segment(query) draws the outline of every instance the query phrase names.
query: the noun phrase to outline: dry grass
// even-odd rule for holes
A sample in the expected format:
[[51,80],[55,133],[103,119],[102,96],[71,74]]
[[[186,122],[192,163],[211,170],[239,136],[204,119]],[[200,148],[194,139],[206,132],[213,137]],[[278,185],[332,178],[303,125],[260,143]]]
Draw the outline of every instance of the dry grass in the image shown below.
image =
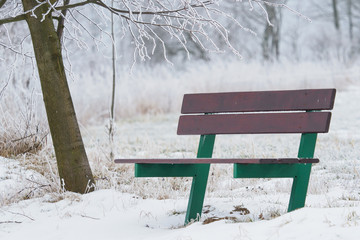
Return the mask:
[[6,132],[8,133],[3,133],[0,137],[0,156],[8,158],[13,158],[19,155],[28,154],[28,153],[32,154],[36,154],[38,152],[43,149],[44,145],[46,145],[46,140],[47,134],[43,135],[39,134],[33,134],[26,136],[21,137],[15,133],[10,133]]
[[43,148],[47,143],[49,132],[43,107],[43,103],[40,95],[35,94],[35,92],[28,89],[19,88],[15,83],[4,90],[4,94],[0,96],[0,156],[10,158],[14,158],[17,156],[30,153],[35,154]]

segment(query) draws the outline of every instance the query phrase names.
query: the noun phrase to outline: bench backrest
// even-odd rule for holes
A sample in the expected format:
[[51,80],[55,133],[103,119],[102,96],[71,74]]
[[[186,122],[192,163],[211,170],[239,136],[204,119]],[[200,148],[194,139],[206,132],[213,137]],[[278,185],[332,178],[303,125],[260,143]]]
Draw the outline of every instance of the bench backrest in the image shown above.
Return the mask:
[[197,94],[185,94],[183,100],[181,114],[190,114],[180,116],[177,133],[180,135],[199,135],[222,134],[253,134],[276,133],[323,133],[328,132],[331,116],[331,112],[319,112],[322,110],[330,110],[333,108],[336,91],[335,89],[311,89],[307,90],[273,91],[245,92],[215,93]]

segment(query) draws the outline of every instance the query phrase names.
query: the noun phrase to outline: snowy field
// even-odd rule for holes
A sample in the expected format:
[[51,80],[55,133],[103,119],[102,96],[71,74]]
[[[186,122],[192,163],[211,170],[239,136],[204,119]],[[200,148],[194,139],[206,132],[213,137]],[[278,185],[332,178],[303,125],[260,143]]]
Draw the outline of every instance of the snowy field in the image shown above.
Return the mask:
[[[176,41],[169,41],[168,49],[173,53],[174,67],[160,64],[164,59],[158,47],[151,61],[143,63],[138,61],[130,71],[134,50],[134,40],[130,34],[124,34],[121,25],[115,26],[115,38],[117,45],[117,75],[114,144],[109,141],[109,110],[112,88],[112,60],[109,56],[112,42],[107,32],[110,25],[94,8],[83,9],[79,19],[86,18],[80,25],[68,21],[63,44],[64,61],[69,84],[88,157],[96,183],[96,191],[82,195],[65,191],[58,176],[55,156],[47,123],[42,94],[34,60],[25,55],[32,55],[32,46],[26,24],[17,23],[0,29],[0,234],[0,240],[68,240],[77,239],[96,240],[105,239],[208,240],[321,239],[360,240],[360,77],[359,44],[359,1],[338,1],[340,25],[336,27],[331,0],[325,4],[312,1],[285,1],[290,7],[312,19],[312,23],[287,8],[281,14],[280,57],[278,62],[263,61],[264,15],[252,15],[252,7],[244,9],[228,5],[244,27],[255,30],[257,36],[234,29],[233,23],[225,21],[223,25],[229,29],[231,41],[244,57],[241,61],[225,52],[217,56],[210,54],[198,56],[200,48],[194,47],[194,59],[185,62]],[[199,136],[176,136],[176,129],[183,93],[297,89],[336,88],[337,92],[329,134],[319,134],[315,155],[321,162],[313,166],[305,208],[287,213],[292,179],[232,179],[232,164],[211,165],[202,218],[197,222],[183,226],[191,182],[190,178],[134,178],[134,167],[130,164],[114,164],[110,157],[112,152],[118,158],[169,158],[196,157]],[[296,157],[300,139],[299,135],[268,135],[217,136],[213,156],[217,158]],[[0,18],[16,13],[3,6]],[[215,38],[215,42],[225,46],[220,40]],[[20,8],[18,1],[11,1]]]
[[[82,131],[92,169],[97,182],[97,190],[91,194],[82,195],[61,191],[50,139],[46,146],[37,153],[19,156],[14,159],[0,158],[0,239],[55,239],[63,240],[83,238],[88,240],[103,239],[174,239],[178,240],[209,239],[360,239],[360,113],[359,109],[360,89],[356,84],[359,76],[358,69],[349,84],[346,77],[338,81],[335,74],[329,73],[334,80],[329,84],[319,82],[313,83],[311,77],[297,85],[293,82],[282,83],[293,71],[288,69],[279,76],[270,72],[269,76],[276,78],[280,89],[316,87],[338,87],[329,134],[319,134],[315,156],[321,159],[313,168],[305,208],[286,214],[291,185],[291,179],[232,179],[232,165],[212,165],[204,206],[204,212],[200,221],[183,227],[191,180],[186,178],[157,178],[135,179],[132,165],[116,165],[108,160],[109,152],[108,136],[104,124],[91,124],[92,119],[82,125]],[[195,157],[198,137],[176,135],[179,104],[167,101],[170,95],[181,96],[180,92],[203,91],[225,91],[224,82],[206,81],[208,85],[195,88],[196,84],[180,84],[187,76],[175,80],[175,86],[188,86],[168,92],[143,82],[145,90],[149,92],[159,91],[169,104],[170,111],[138,116],[131,114],[121,120],[117,121],[114,150],[116,157]],[[296,157],[300,135],[239,136],[218,136],[215,144],[214,157]],[[258,77],[260,73],[255,70],[245,77],[247,90],[277,89],[273,80],[270,85],[252,84],[252,76]],[[79,113],[81,119],[86,119],[84,98],[77,94],[77,105],[84,107]],[[230,65],[229,70],[219,69],[229,75],[235,72]],[[234,90],[243,90],[234,88],[236,81],[225,84]],[[169,87],[172,83],[166,82],[164,86]],[[122,96],[128,97],[133,95],[123,93]],[[96,103],[96,97],[89,100]],[[72,91],[79,93],[75,86]],[[150,104],[159,100],[151,99]]]

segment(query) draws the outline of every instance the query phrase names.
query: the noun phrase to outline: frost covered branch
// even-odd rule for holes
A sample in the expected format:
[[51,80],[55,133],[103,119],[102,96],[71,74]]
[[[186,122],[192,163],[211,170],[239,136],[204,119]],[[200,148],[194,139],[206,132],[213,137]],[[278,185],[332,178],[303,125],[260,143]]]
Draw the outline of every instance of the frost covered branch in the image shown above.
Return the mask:
[[[91,19],[96,15],[100,16],[103,22],[109,21],[109,17],[106,11],[118,16],[123,34],[128,33],[132,38],[132,42],[137,53],[141,60],[150,59],[150,52],[153,54],[158,43],[165,53],[168,42],[164,39],[175,39],[189,56],[189,50],[187,49],[189,41],[193,42],[201,49],[206,52],[224,52],[224,46],[238,56],[241,56],[236,48],[231,44],[230,37],[229,26],[228,22],[242,30],[250,33],[255,34],[250,28],[244,26],[238,22],[237,17],[228,12],[229,8],[224,7],[225,3],[231,6],[240,3],[217,0],[176,0],[172,1],[158,0],[114,0],[112,5],[110,0],[83,0],[70,2],[69,0],[45,0],[39,1],[35,7],[25,12],[13,11],[9,17],[2,8],[0,11],[0,25],[7,23],[24,20],[27,13],[42,20],[50,13],[54,19],[58,20],[57,29],[58,36],[62,38],[64,29],[68,36],[63,38],[66,40],[72,39],[82,46],[87,46],[85,42],[80,40],[79,36],[84,32],[88,34],[97,43],[104,41],[94,36],[78,18],[81,17],[104,33],[109,36],[103,26],[99,27]],[[307,17],[296,11],[285,4],[280,0],[247,0],[250,7],[249,12],[257,7],[265,14],[264,19],[270,26],[274,25],[270,22],[265,6],[267,5],[281,8],[285,8],[293,13],[310,21]],[[36,9],[47,3],[48,10],[40,16],[36,16]],[[92,14],[85,13],[87,4],[93,8]],[[7,1],[1,0],[1,4],[5,6],[10,5]],[[73,31],[65,29],[72,27]],[[148,52],[149,46],[152,50]],[[2,19],[1,16],[7,16]]]
[[25,15],[23,14],[21,15],[19,15],[15,17],[11,17],[2,19],[0,19],[0,25],[9,23],[16,22],[20,21],[25,20]]
[[[280,8],[284,8],[288,10],[294,14],[302,18],[303,18],[308,21],[311,22],[311,19],[303,14],[288,6],[287,4],[283,3],[278,3],[275,1],[269,2],[271,1],[259,0],[249,0],[249,2],[251,6],[252,9],[251,10],[253,9],[253,4],[252,6],[251,2],[255,2],[259,4],[264,10],[266,15],[267,15],[267,13],[263,6],[261,6],[261,4],[271,6]],[[271,23],[270,24],[271,26]]]

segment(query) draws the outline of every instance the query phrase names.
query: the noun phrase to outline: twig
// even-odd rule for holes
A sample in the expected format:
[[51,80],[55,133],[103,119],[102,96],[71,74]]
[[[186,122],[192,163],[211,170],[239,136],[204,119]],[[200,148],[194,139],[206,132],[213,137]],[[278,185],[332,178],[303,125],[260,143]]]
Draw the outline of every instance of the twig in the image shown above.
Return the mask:
[[23,222],[15,221],[3,221],[1,222],[0,223],[1,224],[9,224],[14,223],[19,224]]
[[15,215],[18,215],[23,216],[33,221],[34,221],[36,220],[24,214],[20,213],[16,213],[8,210],[3,210],[5,211]]
[[36,182],[29,179],[25,179],[31,182],[40,185],[36,187],[27,187],[19,191],[17,194],[19,194],[24,191],[26,190],[30,190],[30,192],[24,197],[26,198],[28,198],[26,199],[30,198],[30,195],[34,193],[36,190],[46,187],[50,187],[51,189],[51,185],[49,184],[40,184]]
[[26,136],[16,139],[10,141],[14,143],[22,140],[23,140],[30,137],[32,137],[36,134],[31,134]]
[[81,214],[80,216],[85,218],[89,218],[95,220],[100,220],[100,218],[91,217],[86,215]]
[[2,96],[2,95],[9,83],[10,79],[11,78],[9,78],[2,89],[0,91],[0,100]]
[[38,187],[42,187],[49,186],[49,185],[42,184],[28,178],[24,178],[28,181],[34,183],[38,185],[40,186]]
[[42,145],[43,140],[47,137],[48,133],[48,131],[41,139],[38,143],[31,146],[26,150],[23,152],[23,154],[26,153],[30,152],[31,150],[36,149],[40,146],[41,143]]

